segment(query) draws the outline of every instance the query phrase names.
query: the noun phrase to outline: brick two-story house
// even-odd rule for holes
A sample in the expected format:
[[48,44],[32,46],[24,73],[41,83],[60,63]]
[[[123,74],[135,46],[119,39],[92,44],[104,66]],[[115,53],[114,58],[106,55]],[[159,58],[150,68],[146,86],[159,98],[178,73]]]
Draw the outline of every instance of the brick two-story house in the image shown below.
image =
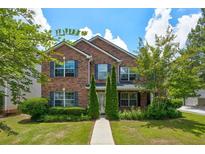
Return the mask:
[[113,64],[116,68],[117,80],[118,83],[117,88],[119,96],[119,107],[143,106],[143,107],[150,103],[150,97],[149,93],[140,92],[140,86],[137,86],[136,81],[140,79],[135,72],[134,73],[132,67],[137,67],[136,59],[135,55],[134,55],[99,36],[96,36],[89,40],[84,39],[82,38],[76,41],[74,46],[71,46],[65,42],[61,42],[52,48],[56,52],[61,54],[55,54],[51,55],[59,60],[64,64],[60,65],[53,62],[47,63],[42,63],[42,72],[50,77],[50,81],[46,84],[42,84],[42,96],[50,98],[50,106],[78,106],[87,107],[88,101],[89,86],[91,75],[94,74],[96,81],[96,88],[100,105],[100,110],[102,114],[104,112],[105,100],[105,88],[106,78],[107,74],[111,71],[111,67]]

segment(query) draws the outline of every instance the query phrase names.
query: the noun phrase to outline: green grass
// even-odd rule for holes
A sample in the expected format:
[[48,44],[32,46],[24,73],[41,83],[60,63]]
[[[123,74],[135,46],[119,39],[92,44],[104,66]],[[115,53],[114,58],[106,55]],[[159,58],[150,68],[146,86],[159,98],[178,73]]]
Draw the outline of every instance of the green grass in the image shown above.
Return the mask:
[[11,129],[18,133],[17,135],[12,135],[8,136],[5,132],[0,131],[0,144],[89,144],[94,123],[94,122],[90,121],[80,122],[74,122],[44,123],[30,122],[28,116],[22,115],[16,115],[18,116],[13,116],[5,118],[1,118],[0,121],[4,121],[4,123],[8,125]]
[[158,120],[136,121],[115,121],[111,122],[111,126],[114,139],[116,144],[152,144],[156,145],[161,144],[205,144],[205,116],[198,115],[189,113],[183,113],[183,118],[168,120]]

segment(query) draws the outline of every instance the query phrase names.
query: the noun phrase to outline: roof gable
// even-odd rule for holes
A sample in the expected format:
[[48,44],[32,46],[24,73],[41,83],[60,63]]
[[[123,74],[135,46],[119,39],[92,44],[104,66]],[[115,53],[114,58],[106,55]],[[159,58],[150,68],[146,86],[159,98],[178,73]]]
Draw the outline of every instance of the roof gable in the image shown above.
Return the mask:
[[64,45],[65,45],[71,48],[77,52],[83,55],[87,58],[89,59],[93,56],[91,56],[76,48],[68,44],[67,42],[63,41],[59,43],[52,47],[48,50],[46,51],[48,52],[52,50],[55,50],[60,47]]
[[88,44],[96,49],[101,52],[105,54],[118,62],[121,62],[121,60],[112,55],[106,51],[105,51],[102,49],[98,47],[90,42],[83,38],[80,38],[80,39],[74,42],[76,44],[82,41]]
[[99,39],[104,42],[119,50],[123,52],[124,53],[125,53],[133,58],[137,58],[135,57],[137,56],[129,52],[124,49],[123,49],[120,47],[109,41],[98,35],[96,35],[96,36],[90,39],[89,42],[92,42],[94,40]]

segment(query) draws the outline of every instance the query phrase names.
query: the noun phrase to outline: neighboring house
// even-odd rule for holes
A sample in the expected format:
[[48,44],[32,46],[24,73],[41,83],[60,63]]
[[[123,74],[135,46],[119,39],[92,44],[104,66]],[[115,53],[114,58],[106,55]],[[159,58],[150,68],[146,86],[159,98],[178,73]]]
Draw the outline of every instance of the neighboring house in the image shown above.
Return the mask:
[[[11,100],[12,95],[11,94],[11,90],[10,92],[9,87],[3,88],[1,86],[0,90],[4,91],[5,96],[1,96],[0,99],[0,104],[3,104],[1,111],[3,111],[3,113],[15,113],[17,110],[17,105],[14,105],[12,101]],[[41,84],[39,83],[34,79],[32,79],[33,84],[31,85],[30,86],[30,91],[29,93],[25,93],[25,98],[41,97]],[[37,69],[37,70],[41,71],[41,67],[40,65],[36,67]]]
[[108,73],[111,72],[111,67],[113,64],[116,68],[117,80],[118,84],[117,87],[119,98],[119,107],[143,106],[143,107],[150,103],[150,93],[140,92],[141,87],[136,85],[134,82],[139,81],[138,76],[131,68],[136,67],[136,57],[132,54],[119,47],[99,36],[96,36],[89,40],[84,39],[82,38],[76,41],[74,46],[71,46],[65,42],[62,42],[53,47],[54,50],[62,55],[56,54],[52,56],[60,60],[64,64],[57,64],[53,62],[46,62],[42,64],[42,72],[50,77],[50,81],[47,83],[42,85],[42,96],[50,99],[50,106],[78,106],[87,107],[89,99],[88,92],[89,94],[89,86],[91,75],[94,74],[96,82],[96,88],[100,105],[100,112],[103,113],[105,104],[105,94],[106,78]]
[[185,100],[185,105],[188,106],[205,106],[205,90],[199,90],[197,94],[200,96],[198,97],[190,97]]

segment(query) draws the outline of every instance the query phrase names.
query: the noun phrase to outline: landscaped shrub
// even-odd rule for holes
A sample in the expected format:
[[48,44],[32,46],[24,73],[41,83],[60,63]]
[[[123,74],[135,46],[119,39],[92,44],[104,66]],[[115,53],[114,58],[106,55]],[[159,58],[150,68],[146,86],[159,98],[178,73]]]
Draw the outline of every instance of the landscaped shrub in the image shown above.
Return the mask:
[[180,108],[183,104],[183,100],[181,99],[171,99],[171,102],[174,108]]
[[94,76],[92,74],[91,86],[90,84],[89,95],[89,99],[88,110],[88,114],[91,118],[92,119],[98,119],[99,117],[99,113],[100,115],[99,110],[99,103],[96,91],[95,82]]
[[39,118],[39,117],[48,113],[49,108],[48,104],[48,100],[45,98],[30,98],[32,99],[28,99],[24,101],[19,104],[18,108],[22,113],[31,115],[31,119],[35,120]]
[[58,115],[62,114],[67,115],[74,115],[79,116],[83,114],[85,114],[83,115],[87,114],[87,110],[85,108],[79,107],[52,107],[50,108],[48,113],[52,115]]
[[177,110],[175,106],[171,103],[171,100],[167,99],[162,99],[156,98],[156,100],[155,98],[151,104],[150,104],[145,112],[145,115],[147,119],[158,119],[156,120],[160,119],[175,118],[181,117],[181,112]]
[[152,119],[157,120],[173,118],[178,118],[182,116],[182,113],[176,109],[176,106],[170,101],[172,100],[164,99],[154,99],[154,100],[145,110],[139,109],[133,109],[126,111],[120,112],[120,119],[125,120],[135,120]]
[[44,115],[39,118],[38,121],[45,122],[58,122],[73,121],[85,121],[90,120],[90,117],[87,115],[82,115],[84,114],[80,115],[76,116],[77,115],[67,115],[61,114],[63,115]]
[[145,119],[145,114],[143,110],[139,109],[132,109],[130,110],[124,110],[124,111],[119,113],[119,118],[122,120],[141,120]]

